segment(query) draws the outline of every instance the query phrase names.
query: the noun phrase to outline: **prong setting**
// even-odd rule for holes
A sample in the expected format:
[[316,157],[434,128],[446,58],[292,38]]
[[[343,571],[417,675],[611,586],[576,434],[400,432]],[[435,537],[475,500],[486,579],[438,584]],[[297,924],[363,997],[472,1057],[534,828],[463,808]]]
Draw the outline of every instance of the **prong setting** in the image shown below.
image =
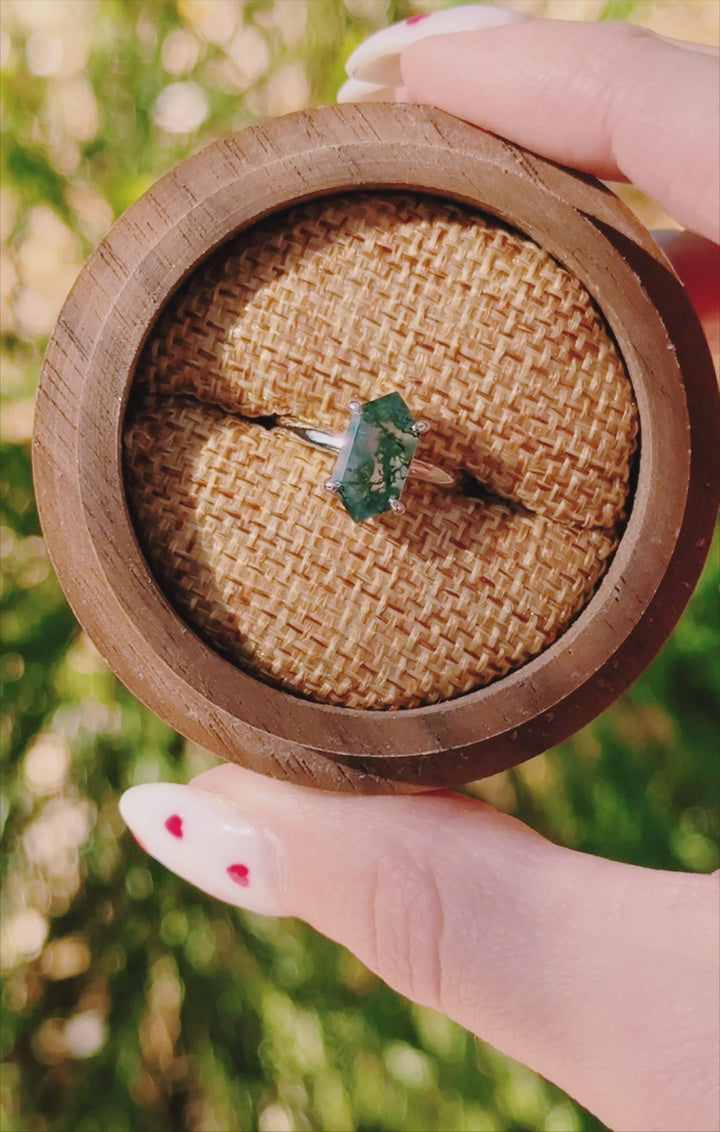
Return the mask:
[[350,418],[345,433],[335,433],[310,423],[285,416],[277,417],[277,427],[285,429],[312,446],[336,454],[336,464],[331,476],[322,482],[324,490],[338,499],[353,520],[358,523],[389,511],[400,516],[407,510],[401,499],[408,475],[438,486],[453,486],[457,478],[434,465],[414,458],[420,439],[432,426],[429,422],[415,419],[400,395],[392,393],[368,402],[353,399],[346,403]]

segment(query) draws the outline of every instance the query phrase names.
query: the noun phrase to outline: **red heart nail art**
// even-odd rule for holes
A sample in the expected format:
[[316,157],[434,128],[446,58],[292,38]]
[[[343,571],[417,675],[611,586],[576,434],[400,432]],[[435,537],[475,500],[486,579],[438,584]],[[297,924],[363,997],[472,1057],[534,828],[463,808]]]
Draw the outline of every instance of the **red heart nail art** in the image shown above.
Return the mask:
[[176,814],[172,814],[165,822],[165,827],[171,835],[179,839],[183,838],[183,825],[181,817]]
[[227,868],[227,872],[231,879],[241,886],[245,887],[249,885],[249,871],[246,865],[240,864],[233,864]]

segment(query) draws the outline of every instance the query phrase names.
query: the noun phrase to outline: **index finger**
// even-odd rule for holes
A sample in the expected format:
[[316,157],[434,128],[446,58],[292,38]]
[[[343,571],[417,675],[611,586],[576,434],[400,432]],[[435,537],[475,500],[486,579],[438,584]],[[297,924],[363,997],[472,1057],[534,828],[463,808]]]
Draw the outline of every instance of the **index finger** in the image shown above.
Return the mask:
[[562,164],[611,180],[630,179],[665,208],[680,223],[712,239],[720,240],[720,72],[717,55],[679,46],[632,25],[620,23],[589,24],[539,20],[469,33],[428,38],[405,49],[400,60],[409,99],[437,106]]

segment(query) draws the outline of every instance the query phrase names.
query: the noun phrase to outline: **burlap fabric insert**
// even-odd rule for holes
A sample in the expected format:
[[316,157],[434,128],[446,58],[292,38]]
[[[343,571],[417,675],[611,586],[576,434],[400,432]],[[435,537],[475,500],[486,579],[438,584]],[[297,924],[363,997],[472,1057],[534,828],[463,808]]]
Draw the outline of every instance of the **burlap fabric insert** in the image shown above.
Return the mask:
[[[638,427],[632,388],[605,324],[582,285],[531,240],[472,210],[417,195],[361,193],[310,202],[268,219],[220,249],[172,300],[147,344],[137,369],[125,438],[126,489],[141,543],[162,589],[190,625],[229,659],[257,677],[321,702],[363,709],[410,708],[457,696],[503,676],[552,644],[587,602],[612,557],[624,520]],[[487,493],[475,498],[410,482],[405,491],[406,511],[356,525],[323,487],[334,461],[274,426],[272,416],[287,413],[335,430],[346,427],[348,400],[367,400],[398,390],[416,415],[433,423],[418,455],[472,475]]]

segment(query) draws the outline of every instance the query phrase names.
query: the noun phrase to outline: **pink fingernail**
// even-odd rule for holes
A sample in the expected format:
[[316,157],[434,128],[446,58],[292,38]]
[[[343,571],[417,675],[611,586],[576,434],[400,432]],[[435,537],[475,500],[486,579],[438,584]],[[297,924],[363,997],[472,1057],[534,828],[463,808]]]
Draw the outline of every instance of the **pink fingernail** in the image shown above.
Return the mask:
[[172,871],[217,899],[263,914],[283,915],[284,877],[281,848],[276,840],[249,820],[235,805],[208,791],[178,784],[155,783],[132,787],[120,799],[120,812],[136,839],[147,852]]
[[[368,37],[351,55],[346,64],[346,71],[350,79],[377,86],[391,89],[402,84],[399,58],[402,51],[413,43],[433,36],[482,30],[525,21],[528,17],[495,5],[484,3],[467,5],[420,14],[381,30]],[[367,99],[345,97],[342,101],[359,101]]]

